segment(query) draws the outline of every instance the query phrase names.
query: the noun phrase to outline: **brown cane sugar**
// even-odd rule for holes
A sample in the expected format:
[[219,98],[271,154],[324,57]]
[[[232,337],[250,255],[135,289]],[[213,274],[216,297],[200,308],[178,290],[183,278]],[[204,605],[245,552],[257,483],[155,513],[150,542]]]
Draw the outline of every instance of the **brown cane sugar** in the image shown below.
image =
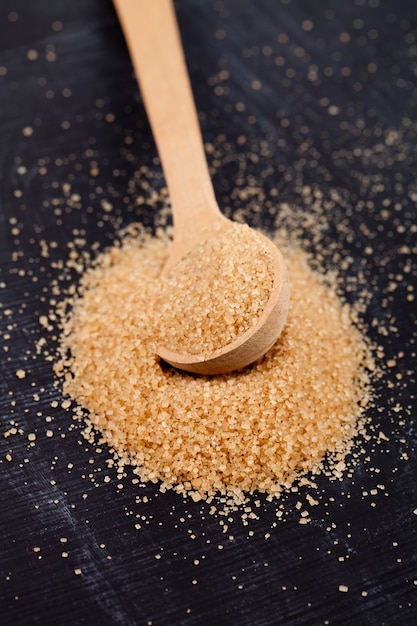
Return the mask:
[[171,271],[160,287],[159,307],[161,316],[165,321],[165,329],[163,335],[164,345],[171,350],[193,354],[207,354],[225,346],[254,326],[262,313],[270,295],[273,285],[273,275],[271,254],[256,231],[243,224],[228,222],[226,227],[216,235],[209,238],[190,252],[175,265],[175,270]]
[[72,301],[69,313],[62,313],[61,362],[56,364],[56,373],[63,377],[63,390],[86,410],[87,435],[98,430],[103,440],[117,453],[120,463],[133,465],[141,480],[158,482],[162,491],[171,488],[183,493],[189,492],[195,500],[225,493],[239,502],[247,492],[260,491],[274,496],[302,475],[320,472],[325,458],[333,458],[336,476],[357,433],[361,418],[370,398],[370,372],[373,367],[370,348],[355,325],[353,309],[341,301],[335,289],[309,267],[306,254],[299,250],[282,247],[292,287],[291,305],[286,326],[279,340],[263,358],[239,372],[212,377],[194,376],[163,365],[154,352],[165,330],[165,313],[160,310],[161,270],[168,256],[170,243],[163,231],[157,237],[143,234],[129,237],[100,256],[92,267],[83,273],[77,295]]

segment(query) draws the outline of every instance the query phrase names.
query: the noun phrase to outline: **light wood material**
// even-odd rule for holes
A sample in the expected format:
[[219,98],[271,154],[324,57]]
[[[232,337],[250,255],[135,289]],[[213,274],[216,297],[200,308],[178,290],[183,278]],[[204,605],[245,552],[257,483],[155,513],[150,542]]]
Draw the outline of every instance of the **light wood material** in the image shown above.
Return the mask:
[[[125,35],[138,82],[156,143],[170,195],[173,213],[174,235],[172,251],[163,272],[175,271],[175,263],[191,250],[227,224],[228,220],[221,214],[216,201],[207,163],[197,115],[185,62],[172,0],[113,0]],[[201,374],[214,374],[232,371],[249,364],[264,354],[274,344],[284,325],[288,309],[289,289],[285,265],[279,252],[267,238],[264,245],[273,250],[275,267],[274,286],[270,300],[257,324],[237,340],[211,355],[184,355],[175,353],[162,346],[158,349],[159,356],[178,368]]]
[[198,120],[184,58],[173,6],[170,0],[115,0],[115,4],[126,39],[134,68],[153,133],[169,191],[174,217],[175,236],[172,253],[166,271],[189,250],[200,242],[202,229],[210,230],[225,219],[220,213],[215,197],[206,159]]

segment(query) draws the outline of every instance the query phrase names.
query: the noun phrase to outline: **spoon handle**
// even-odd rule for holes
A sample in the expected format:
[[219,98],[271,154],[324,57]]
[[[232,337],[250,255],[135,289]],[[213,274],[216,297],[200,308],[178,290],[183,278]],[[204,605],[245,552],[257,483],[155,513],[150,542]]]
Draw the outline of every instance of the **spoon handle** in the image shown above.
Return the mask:
[[125,35],[133,65],[161,161],[171,200],[175,233],[174,244],[192,248],[200,239],[198,232],[213,228],[213,223],[223,219],[216,201],[207,163],[198,119],[186,66],[173,4],[171,0],[113,0]]

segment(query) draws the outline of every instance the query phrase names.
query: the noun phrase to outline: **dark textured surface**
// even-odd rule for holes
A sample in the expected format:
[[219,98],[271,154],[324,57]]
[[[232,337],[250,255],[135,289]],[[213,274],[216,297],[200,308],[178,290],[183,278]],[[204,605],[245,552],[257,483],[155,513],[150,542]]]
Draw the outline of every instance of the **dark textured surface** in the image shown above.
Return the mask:
[[[306,185],[333,199],[324,234],[354,259],[349,272],[362,271],[374,294],[364,318],[369,324],[374,316],[388,328],[386,335],[368,330],[384,347],[387,359],[404,350],[404,355],[379,383],[380,396],[371,416],[375,431],[383,431],[388,440],[365,442],[366,453],[350,477],[334,484],[321,477],[317,492],[320,503],[310,511],[312,522],[302,527],[295,503],[304,498],[302,491],[287,496],[288,514],[277,522],[276,505],[261,499],[259,518],[245,527],[236,519],[225,532],[206,507],[132,483],[132,475],[118,477],[106,449],[100,454],[81,437],[81,427],[59,406],[50,363],[36,353],[35,344],[46,332],[37,320],[48,311],[52,283],[60,271],[51,264],[67,257],[69,243],[84,229],[88,247],[98,241],[101,247],[111,243],[116,223],[153,222],[152,208],[135,206],[127,186],[137,168],[147,165],[158,189],[163,184],[149,130],[111,2],[94,0],[62,2],[4,0],[0,7],[0,414],[0,624],[29,624],[413,624],[417,618],[416,316],[415,311],[417,216],[417,7],[407,0],[257,2],[180,0],[178,13],[205,141],[213,141],[221,132],[232,146],[242,134],[256,158],[245,159],[246,170],[238,176],[236,160],[226,158],[215,169],[214,183],[221,204],[229,215],[243,206],[234,191],[239,176],[268,193],[277,188],[280,200],[301,211]],[[269,225],[270,215],[267,209],[249,216],[253,224]],[[58,243],[43,257],[41,241]],[[114,204],[110,216],[103,207],[103,199]],[[227,79],[217,77],[223,67],[231,73]],[[305,247],[314,247],[306,229]],[[26,370],[26,378],[15,377],[18,369]],[[34,129],[31,136],[21,133],[26,126]],[[252,88],[254,79],[262,82],[261,89]],[[36,432],[34,444],[26,437]]]

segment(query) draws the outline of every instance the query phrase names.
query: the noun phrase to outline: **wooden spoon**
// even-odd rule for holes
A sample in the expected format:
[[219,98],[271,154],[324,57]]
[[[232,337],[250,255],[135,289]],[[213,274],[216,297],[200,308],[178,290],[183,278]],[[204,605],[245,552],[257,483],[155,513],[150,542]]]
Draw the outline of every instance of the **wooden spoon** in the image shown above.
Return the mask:
[[[174,239],[170,255],[163,271],[166,274],[175,270],[175,264],[188,253],[210,237],[215,237],[230,221],[221,214],[216,201],[207,163],[199,124],[185,62],[173,4],[171,0],[113,0],[115,5],[125,36],[159,154],[170,195],[173,213]],[[265,247],[273,255],[273,286],[269,300],[257,322],[234,341],[210,354],[180,354],[160,345],[156,351],[162,359],[180,369],[200,374],[216,374],[229,372],[250,364],[265,354],[276,341],[285,323],[289,304],[289,287],[285,265],[279,250],[265,237],[259,234],[264,240]]]

